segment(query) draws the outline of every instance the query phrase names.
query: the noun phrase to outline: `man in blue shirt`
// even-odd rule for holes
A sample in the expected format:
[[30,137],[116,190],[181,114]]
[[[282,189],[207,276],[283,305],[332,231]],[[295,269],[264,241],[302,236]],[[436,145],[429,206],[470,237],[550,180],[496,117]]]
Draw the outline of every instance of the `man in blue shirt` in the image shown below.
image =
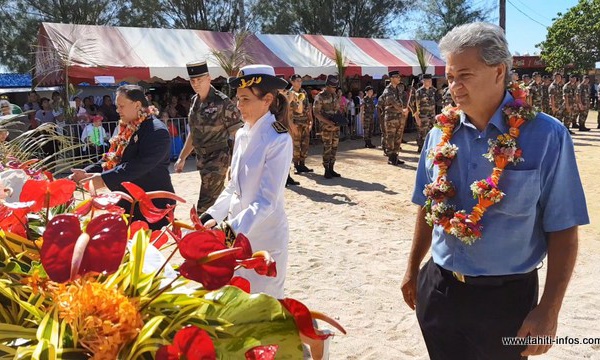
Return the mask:
[[[418,167],[413,201],[419,208],[411,252],[402,286],[404,300],[416,313],[431,359],[518,359],[547,352],[552,345],[504,346],[502,337],[556,336],[558,314],[575,262],[578,243],[577,226],[589,223],[582,186],[578,173],[572,141],[566,128],[554,118],[539,112],[534,119],[521,126],[517,142],[522,151],[523,162],[508,165],[502,173],[497,187],[506,195],[501,201],[489,207],[479,223],[483,228],[481,237],[469,246],[437,225],[432,228],[426,221],[424,186],[438,179],[439,168],[428,155],[442,140],[442,131],[436,127],[428,134]],[[502,108],[514,98],[506,91],[512,59],[502,28],[490,24],[474,23],[456,27],[441,40],[439,47],[446,60],[446,74],[453,100],[463,112],[449,142],[459,148],[447,174],[457,193],[446,202],[469,213],[478,202],[473,197],[470,186],[474,181],[489,178],[495,165],[482,155],[488,152],[489,140],[510,132]],[[546,255],[548,267],[544,291],[538,303],[538,282],[537,269]],[[431,246],[432,258],[419,270],[420,265]]]

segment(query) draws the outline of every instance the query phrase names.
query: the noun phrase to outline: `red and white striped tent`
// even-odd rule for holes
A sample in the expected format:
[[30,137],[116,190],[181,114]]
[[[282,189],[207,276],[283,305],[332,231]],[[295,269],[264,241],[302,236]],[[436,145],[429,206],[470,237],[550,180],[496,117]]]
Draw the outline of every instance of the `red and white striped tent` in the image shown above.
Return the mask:
[[[120,27],[48,23],[42,23],[39,32],[36,59],[36,73],[40,84],[61,84],[65,82],[65,67],[71,84],[85,82],[94,84],[99,76],[113,77],[116,83],[123,81],[137,81],[156,82],[187,78],[185,63],[206,58],[212,78],[227,75],[211,54],[211,50],[226,50],[231,48],[234,38],[232,33],[191,30]],[[288,77],[295,73],[315,77],[337,73],[335,62],[335,47],[343,48],[347,64],[346,76],[368,75],[377,79],[391,70],[398,70],[405,75],[417,75],[421,73],[414,47],[419,44],[425,48],[429,64],[428,73],[443,75],[445,63],[441,58],[436,43],[431,41],[355,38],[317,35],[278,35],[256,34],[248,37],[244,45],[250,52],[256,63],[268,64],[274,67],[277,73]],[[38,74],[46,74],[42,79]]]

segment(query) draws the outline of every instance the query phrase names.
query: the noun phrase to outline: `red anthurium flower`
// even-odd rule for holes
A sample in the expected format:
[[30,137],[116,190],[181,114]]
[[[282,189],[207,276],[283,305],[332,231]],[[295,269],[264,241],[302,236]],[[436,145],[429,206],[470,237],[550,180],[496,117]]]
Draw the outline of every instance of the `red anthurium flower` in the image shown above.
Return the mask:
[[192,222],[196,230],[202,230],[205,228],[202,224],[197,213],[196,207],[195,206],[191,206],[193,207],[190,210],[190,219]]
[[332,334],[318,334],[315,330],[311,313],[305,305],[298,301],[290,298],[286,298],[278,301],[291,313],[294,318],[296,324],[301,334],[311,339],[320,340],[324,340],[328,338]]
[[135,234],[140,230],[149,230],[149,228],[148,223],[144,221],[139,220],[132,222],[129,226],[129,230],[128,239],[132,239]]
[[158,249],[160,249],[169,239],[168,235],[164,232],[160,230],[156,230],[152,232],[150,242],[152,245]]
[[194,326],[183,328],[183,329],[177,332],[173,340],[173,344],[171,345],[161,347],[156,353],[155,358],[157,360],[215,360],[216,358],[215,347],[208,333],[202,329]]
[[246,259],[252,257],[253,252],[252,249],[251,245],[247,237],[243,234],[239,233],[240,234],[237,234],[236,238],[233,244],[233,247],[238,247],[242,249],[237,259],[240,260]]
[[24,203],[23,202],[11,203],[0,203],[0,229],[12,233],[16,234],[27,239],[27,230],[26,228],[27,220],[26,216],[30,209],[35,203],[32,201]]
[[43,235],[43,244],[40,252],[42,264],[50,279],[57,282],[64,282],[78,275],[82,275],[88,272],[104,272],[111,273],[117,270],[121,263],[127,245],[127,225],[122,216],[111,214],[103,214],[91,220],[86,229],[85,233],[81,231],[80,223],[77,216],[73,214],[65,214],[57,216],[50,220]]
[[125,211],[126,210],[116,204],[122,199],[121,194],[114,192],[116,193],[106,193],[94,196],[91,198],[84,201],[75,209],[74,213],[79,216],[84,216],[88,214],[92,209],[99,210],[105,210],[110,213],[120,215],[124,214]]
[[268,345],[264,346],[258,346],[251,349],[246,352],[245,355],[246,360],[274,360],[277,351],[279,346],[277,345]]
[[[181,254],[185,261],[181,266],[179,270],[185,278],[202,283],[205,288],[209,290],[214,290],[220,288],[228,283],[233,276],[235,264],[235,258],[232,254],[237,253],[240,249],[228,249],[225,244],[225,236],[222,231],[214,230],[206,230],[204,231],[198,231],[187,234],[179,243],[179,249]],[[225,250],[234,250],[226,252],[227,256],[210,259],[206,259],[212,254],[219,252],[225,253]]]
[[242,267],[249,269],[254,269],[257,273],[261,275],[265,275],[269,277],[276,277],[277,275],[276,263],[269,253],[265,251],[258,251],[251,256],[253,257],[245,259],[236,261]]
[[23,186],[20,196],[20,201],[22,202],[35,201],[35,205],[31,207],[31,211],[35,212],[39,211],[43,208],[49,207],[53,207],[64,204],[71,200],[76,187],[76,183],[68,179],[61,179],[56,181],[40,180],[28,180]]
[[241,277],[235,276],[230,280],[229,285],[237,287],[247,293],[250,293],[251,286],[249,281],[246,279]]
[[171,205],[164,209],[157,208],[152,202],[152,199],[161,198],[170,199],[185,203],[185,200],[172,193],[164,191],[145,192],[142,188],[130,182],[123,182],[122,185],[132,196],[139,204],[140,210],[143,216],[151,223],[155,223],[159,221],[167,215],[172,209]]

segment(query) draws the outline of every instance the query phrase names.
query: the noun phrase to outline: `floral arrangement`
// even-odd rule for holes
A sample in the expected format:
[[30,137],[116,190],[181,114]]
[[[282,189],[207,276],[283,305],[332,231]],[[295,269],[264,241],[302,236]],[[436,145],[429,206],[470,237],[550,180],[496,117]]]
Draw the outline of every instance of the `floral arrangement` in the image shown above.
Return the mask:
[[482,155],[495,165],[489,177],[474,182],[470,187],[474,198],[477,199],[477,203],[468,214],[465,210],[458,210],[452,205],[447,204],[447,199],[454,197],[456,193],[456,189],[447,177],[448,170],[458,153],[458,147],[450,142],[454,130],[460,120],[461,110],[455,107],[446,107],[436,118],[435,126],[442,131],[442,138],[439,144],[429,152],[428,158],[432,160],[432,165],[439,168],[438,176],[433,182],[425,186],[423,193],[427,198],[425,206],[426,214],[425,219],[430,226],[437,225],[442,226],[445,232],[454,236],[469,246],[482,237],[481,219],[489,207],[500,202],[505,195],[498,186],[503,170],[509,165],[523,161],[522,150],[518,147],[517,140],[520,134],[519,128],[528,121],[534,118],[536,114],[535,110],[525,102],[528,92],[517,84],[510,83],[509,90],[514,99],[502,109],[510,131],[488,141],[489,147],[487,153]]
[[[249,359],[302,358],[302,343],[307,343],[316,354],[331,333],[314,328],[313,321],[323,320],[345,333],[344,329],[333,319],[315,312],[293,299],[276,299],[264,294],[248,294],[250,286],[247,280],[234,276],[234,271],[242,267],[267,276],[275,276],[276,270],[272,257],[265,251],[253,252],[250,242],[243,234],[238,234],[232,245],[226,245],[223,231],[204,228],[192,207],[189,224],[174,219],[174,207],[160,209],[153,206],[152,199],[167,198],[183,202],[176,194],[162,191],[147,193],[132,183],[123,183],[128,193],[112,192],[76,199],[79,192],[71,179],[53,179],[53,174],[30,170],[28,165],[13,161],[0,167],[0,350],[0,357],[46,359]],[[155,222],[166,216],[171,224],[160,231],[149,231],[147,221],[130,222],[127,211],[131,211],[136,203],[148,222]],[[168,262],[177,251],[186,261],[175,270]],[[117,205],[124,200],[131,204],[131,210]],[[171,251],[166,258],[161,253]]]

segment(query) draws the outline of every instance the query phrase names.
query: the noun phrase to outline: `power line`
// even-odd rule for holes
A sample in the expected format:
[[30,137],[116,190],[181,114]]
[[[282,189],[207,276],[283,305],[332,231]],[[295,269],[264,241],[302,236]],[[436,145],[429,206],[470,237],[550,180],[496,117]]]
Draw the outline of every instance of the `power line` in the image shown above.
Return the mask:
[[520,0],[515,0],[524,7],[531,11],[531,12],[536,14],[538,16],[549,21],[551,21],[553,20],[549,18],[537,12],[538,11],[533,9],[527,5],[522,1]]
[[548,28],[548,26],[534,19],[526,13],[513,4],[511,0],[507,0],[507,2],[511,5],[518,11],[528,18],[532,21],[544,27],[544,28]]

